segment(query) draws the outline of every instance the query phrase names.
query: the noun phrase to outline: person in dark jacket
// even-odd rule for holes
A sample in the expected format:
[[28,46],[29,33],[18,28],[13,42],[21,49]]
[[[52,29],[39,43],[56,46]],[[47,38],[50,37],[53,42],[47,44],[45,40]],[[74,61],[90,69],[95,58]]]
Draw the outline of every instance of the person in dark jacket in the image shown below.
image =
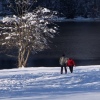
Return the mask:
[[66,58],[64,53],[60,58],[59,61],[59,63],[61,67],[61,74],[63,74],[63,66],[65,70],[65,73],[67,73],[66,62]]
[[68,66],[71,73],[73,73],[73,68],[75,65],[75,63],[73,59],[70,58],[68,59],[66,64],[68,64],[65,66]]

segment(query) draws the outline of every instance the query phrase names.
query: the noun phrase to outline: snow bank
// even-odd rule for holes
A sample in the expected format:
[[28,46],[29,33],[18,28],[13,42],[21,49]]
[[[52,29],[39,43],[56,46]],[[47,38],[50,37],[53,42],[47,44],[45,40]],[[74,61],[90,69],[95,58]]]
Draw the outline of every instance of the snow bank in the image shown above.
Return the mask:
[[[68,19],[65,17],[53,17],[52,20],[56,22],[100,22],[100,18],[86,18],[79,16],[77,17],[72,19]],[[0,21],[3,21],[5,19],[2,17],[0,17]]]

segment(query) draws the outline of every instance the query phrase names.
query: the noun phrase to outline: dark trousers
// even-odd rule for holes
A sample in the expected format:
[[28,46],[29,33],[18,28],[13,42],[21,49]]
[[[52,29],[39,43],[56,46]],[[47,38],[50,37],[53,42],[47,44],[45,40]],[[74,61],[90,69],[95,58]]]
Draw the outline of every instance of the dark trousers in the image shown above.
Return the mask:
[[63,74],[63,67],[65,69],[65,73],[67,73],[67,71],[66,64],[62,65],[61,66],[61,74]]
[[72,74],[73,72],[73,66],[69,66],[69,69]]

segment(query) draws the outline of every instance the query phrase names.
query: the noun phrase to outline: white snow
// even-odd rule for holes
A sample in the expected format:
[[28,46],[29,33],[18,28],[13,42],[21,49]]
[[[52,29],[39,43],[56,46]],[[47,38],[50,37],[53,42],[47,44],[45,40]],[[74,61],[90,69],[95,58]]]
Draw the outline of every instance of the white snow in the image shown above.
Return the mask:
[[4,39],[10,39],[12,37],[9,36]]
[[67,19],[66,17],[62,17],[54,19],[53,20],[57,22],[100,22],[100,18],[86,18],[79,16],[77,17],[76,17],[72,19]]
[[50,12],[50,10],[46,8],[42,9],[42,12],[45,13],[46,12]]
[[[84,18],[85,17],[78,16],[72,19],[69,19],[65,17],[58,17],[56,16],[51,19],[56,22],[100,22],[100,18]],[[5,18],[0,17],[0,21],[6,22],[5,21],[9,21],[9,22],[11,21],[14,20],[15,17],[13,19],[10,20],[10,19],[8,19],[8,17]],[[32,16],[32,15],[30,15],[30,12],[29,15],[26,15],[25,17],[22,18],[25,19],[27,17],[31,16],[30,20],[31,20],[37,16],[35,15]],[[30,22],[33,24],[37,23],[35,21]],[[32,18],[32,17],[34,17]],[[32,18],[32,19],[31,18]]]
[[60,67],[32,67],[26,68],[12,69],[8,69],[0,70],[0,100],[100,100],[100,65],[93,65],[89,66],[78,66],[74,67],[74,73],[70,73],[68,67],[68,73],[66,74],[60,74]]

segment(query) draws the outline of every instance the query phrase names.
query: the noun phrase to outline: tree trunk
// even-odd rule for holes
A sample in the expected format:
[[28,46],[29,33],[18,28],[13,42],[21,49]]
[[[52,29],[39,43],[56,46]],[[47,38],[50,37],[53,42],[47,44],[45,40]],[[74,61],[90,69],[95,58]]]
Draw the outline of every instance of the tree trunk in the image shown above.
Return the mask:
[[26,67],[28,59],[30,54],[30,50],[27,51],[26,49],[22,50],[19,50],[18,61],[18,66],[19,68],[24,67]]

